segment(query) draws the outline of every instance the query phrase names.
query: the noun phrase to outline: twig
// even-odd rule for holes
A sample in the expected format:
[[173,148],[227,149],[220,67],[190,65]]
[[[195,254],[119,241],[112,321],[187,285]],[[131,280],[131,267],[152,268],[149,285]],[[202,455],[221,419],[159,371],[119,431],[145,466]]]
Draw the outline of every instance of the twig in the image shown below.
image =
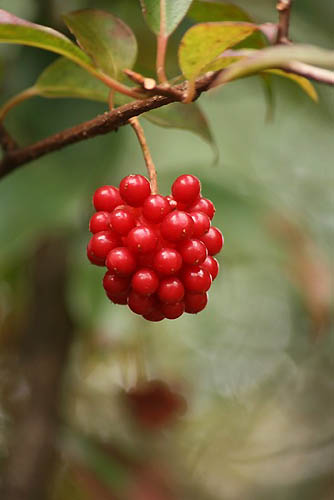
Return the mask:
[[130,79],[139,85],[145,90],[151,90],[155,89],[157,85],[155,79],[146,77],[141,74],[129,69],[125,69],[124,72]]
[[279,18],[277,35],[276,44],[287,44],[291,43],[289,37],[289,32],[290,18],[292,3],[293,0],[279,0],[276,6],[276,8],[279,14]]
[[139,73],[135,72],[132,70],[127,69],[123,71],[126,75],[136,83],[141,86],[141,89],[145,91],[149,95],[160,95],[168,97],[171,97],[175,100],[183,101],[184,97],[184,93],[176,88],[171,86],[168,84],[157,84],[153,78],[149,78],[145,77]]
[[143,128],[141,126],[137,117],[133,117],[129,119],[130,126],[131,125],[135,132],[141,147],[146,165],[150,181],[152,194],[158,194],[157,174],[152,157],[149,150],[146,140]]
[[[19,167],[40,157],[69,145],[100,135],[108,133],[128,123],[129,119],[133,117],[176,101],[173,97],[155,96],[146,99],[132,102],[104,114],[98,116],[91,120],[70,128],[46,138],[29,146],[8,152],[0,163],[0,179]],[[216,73],[209,73],[198,80],[196,98],[203,92],[207,90]],[[184,86],[182,83],[174,88],[180,92],[184,92]]]

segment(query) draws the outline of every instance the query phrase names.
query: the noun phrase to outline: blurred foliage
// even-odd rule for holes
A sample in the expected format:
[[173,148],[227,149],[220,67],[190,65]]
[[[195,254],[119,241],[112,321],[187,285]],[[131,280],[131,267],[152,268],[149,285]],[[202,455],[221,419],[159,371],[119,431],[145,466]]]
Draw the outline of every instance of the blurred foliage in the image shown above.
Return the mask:
[[[189,132],[161,129],[145,121],[144,127],[158,171],[160,189],[166,195],[175,176],[188,171],[202,178],[203,192],[216,203],[215,223],[224,230],[225,248],[220,260],[222,271],[211,290],[209,306],[200,315],[152,325],[107,301],[101,288],[102,271],[87,264],[85,253],[92,194],[101,183],[118,184],[121,177],[131,172],[144,173],[144,164],[133,132],[124,126],[117,132],[75,145],[31,163],[4,179],[0,185],[0,398],[0,456],[6,456],[9,413],[19,407],[22,392],[13,379],[13,348],[29,293],[29,261],[42,235],[65,227],[71,231],[70,279],[67,297],[76,326],[76,339],[69,364],[63,400],[63,426],[57,475],[52,487],[55,500],[125,498],[130,499],[237,500],[328,500],[333,497],[334,415],[334,373],[331,262],[334,245],[333,216],[333,90],[317,85],[320,101],[317,106],[293,84],[273,76],[276,112],[274,121],[267,123],[260,79],[248,78],[203,95],[199,101],[208,116],[220,153],[219,165],[212,168],[210,147]],[[151,75],[156,42],[142,19],[138,0],[1,1],[1,7],[17,15],[64,30],[59,14],[83,7],[105,8],[131,25],[139,41],[139,58],[136,68]],[[70,99],[49,100],[34,98],[9,113],[5,124],[22,145],[104,112],[105,105]],[[124,403],[124,395],[145,377],[161,380],[187,400],[187,412],[160,432],[143,429]],[[1,47],[1,101],[31,85],[54,57],[35,48]],[[317,6],[310,0],[295,0],[291,31],[294,39],[333,48],[331,17],[332,0],[324,0]],[[239,0],[238,4],[260,22],[275,21],[274,2]],[[172,36],[168,53],[168,75],[177,75],[176,47],[185,29],[181,25]]]

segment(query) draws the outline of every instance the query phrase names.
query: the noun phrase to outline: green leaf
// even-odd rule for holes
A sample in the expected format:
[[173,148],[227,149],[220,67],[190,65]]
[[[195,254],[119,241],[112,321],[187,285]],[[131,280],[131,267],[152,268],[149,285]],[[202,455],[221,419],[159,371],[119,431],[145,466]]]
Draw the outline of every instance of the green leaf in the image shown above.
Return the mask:
[[77,46],[62,34],[50,28],[29,22],[0,9],[0,42],[27,45],[36,47],[54,52],[64,56],[79,64],[87,66],[91,65],[91,59]]
[[259,29],[256,25],[250,23],[234,22],[210,22],[195,25],[186,32],[180,44],[179,51],[179,61],[180,67],[185,77],[191,80],[195,79],[199,75],[211,70],[217,70],[226,66],[226,62],[224,58],[221,59],[221,64],[217,59],[225,50],[234,46]]
[[176,28],[185,16],[193,0],[140,0],[143,13],[149,27],[156,35],[169,36]]
[[[229,3],[223,2],[200,0],[195,0],[192,4],[187,15],[190,19],[200,23],[207,22],[237,21],[254,23],[254,21],[248,13],[241,8],[235,5]],[[243,42],[237,45],[237,48],[262,48],[268,45],[266,38],[259,29],[252,34]]]
[[281,46],[269,47],[259,51],[233,64],[220,75],[214,83],[214,86],[239,78],[260,72],[268,69],[284,67],[284,65],[297,61],[333,69],[334,67],[334,51],[319,48],[314,46],[299,45],[293,46]]
[[34,86],[38,95],[46,97],[70,97],[81,98],[104,102],[108,102],[108,96],[110,89],[99,80],[92,76],[76,64],[65,58],[61,57],[47,67],[38,78]]
[[144,113],[142,116],[153,123],[160,126],[168,128],[174,128],[186,130],[195,133],[208,143],[212,148],[214,155],[214,163],[218,162],[218,150],[217,145],[210,129],[209,124],[205,115],[196,103],[183,104],[181,103],[173,103],[166,106]]
[[186,16],[197,22],[229,21],[241,21],[252,22],[251,17],[241,8],[235,5],[229,3],[223,2],[200,0],[194,0]]
[[274,74],[291,80],[297,83],[305,92],[310,98],[316,102],[318,102],[319,98],[316,90],[312,83],[306,78],[292,73],[287,72],[283,70],[275,69],[271,70],[268,70],[265,72]]
[[113,78],[120,79],[124,76],[122,70],[126,68],[130,68],[134,65],[137,55],[137,44],[136,39],[132,31],[123,21],[109,13],[104,11],[93,9],[84,9],[67,14],[62,17],[70,30],[75,36],[79,44],[91,57],[98,68]]

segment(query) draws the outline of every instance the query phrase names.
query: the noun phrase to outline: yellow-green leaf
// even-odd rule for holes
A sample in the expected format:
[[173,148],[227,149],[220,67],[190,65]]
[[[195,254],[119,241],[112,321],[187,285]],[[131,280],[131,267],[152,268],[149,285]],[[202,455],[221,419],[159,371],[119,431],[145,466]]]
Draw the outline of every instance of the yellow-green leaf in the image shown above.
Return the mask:
[[332,69],[334,68],[334,51],[320,48],[314,46],[300,45],[291,45],[285,46],[277,45],[279,46],[270,47],[257,51],[253,54],[233,64],[220,75],[215,81],[215,85],[217,85],[239,78],[260,72],[269,69],[280,68],[296,61],[304,62],[305,63]]
[[192,80],[201,74],[211,70],[216,70],[226,66],[226,61],[222,58],[220,67],[218,58],[225,50],[234,46],[246,38],[259,28],[255,25],[250,23],[236,22],[209,22],[195,25],[186,32],[180,44],[179,51],[179,61],[180,67],[184,75],[187,79]]
[[316,90],[312,83],[306,78],[286,71],[277,69],[272,69],[274,70],[267,70],[266,73],[270,73],[283,77],[287,78],[297,83],[305,92],[310,98],[316,102],[318,102],[319,98]]

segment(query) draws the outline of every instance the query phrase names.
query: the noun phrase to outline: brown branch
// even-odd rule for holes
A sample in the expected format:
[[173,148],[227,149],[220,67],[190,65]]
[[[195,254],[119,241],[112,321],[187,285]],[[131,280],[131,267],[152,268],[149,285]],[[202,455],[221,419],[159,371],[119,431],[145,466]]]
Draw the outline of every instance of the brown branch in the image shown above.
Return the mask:
[[143,128],[141,126],[137,117],[133,117],[129,119],[130,126],[131,125],[135,132],[141,147],[143,154],[148,173],[150,181],[152,194],[158,194],[158,190],[157,175],[154,163],[147,144]]
[[[129,119],[133,117],[176,101],[177,99],[170,96],[166,97],[162,96],[154,96],[143,100],[135,101],[98,116],[91,120],[65,130],[33,144],[29,146],[8,152],[0,163],[0,178],[4,177],[8,174],[16,170],[20,166],[32,161],[54,151],[61,149],[66,146],[72,144],[100,135],[105,134],[117,129],[122,126],[128,124]],[[195,98],[197,98],[203,91],[207,90],[215,74],[211,72],[199,79],[196,86],[197,90]],[[177,91],[182,92],[185,86],[182,84],[173,88]]]
[[279,0],[276,6],[276,8],[279,14],[278,30],[277,35],[276,44],[287,44],[291,43],[289,37],[289,30],[291,10],[293,0]]

